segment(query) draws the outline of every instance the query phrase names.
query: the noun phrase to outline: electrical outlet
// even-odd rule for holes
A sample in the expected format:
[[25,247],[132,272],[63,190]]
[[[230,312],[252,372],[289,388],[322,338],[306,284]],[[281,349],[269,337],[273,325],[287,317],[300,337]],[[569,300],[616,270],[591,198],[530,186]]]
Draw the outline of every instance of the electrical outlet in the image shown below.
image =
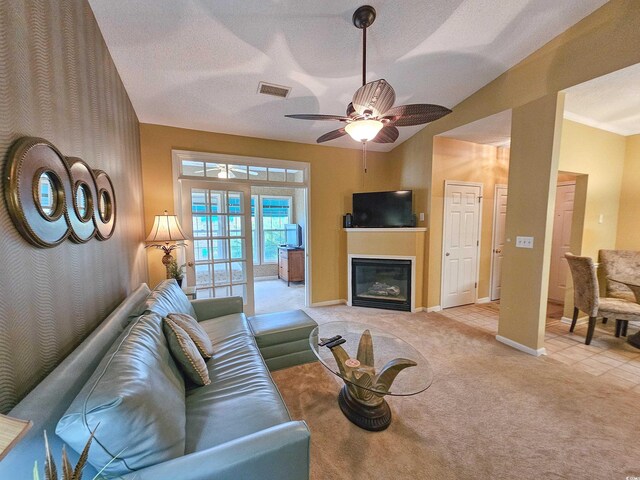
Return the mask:
[[516,239],[516,247],[519,248],[526,248],[533,249],[534,237],[524,236],[517,236]]
[[419,212],[419,221],[424,221],[425,217],[425,215],[422,211],[420,214]]

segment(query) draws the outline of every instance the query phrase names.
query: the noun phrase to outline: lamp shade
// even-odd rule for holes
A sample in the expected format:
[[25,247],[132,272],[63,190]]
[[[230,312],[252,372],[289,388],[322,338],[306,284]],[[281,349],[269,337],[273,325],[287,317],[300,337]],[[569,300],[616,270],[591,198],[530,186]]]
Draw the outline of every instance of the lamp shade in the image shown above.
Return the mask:
[[353,121],[344,127],[346,132],[355,140],[361,142],[371,141],[383,127],[383,123],[377,120],[367,119]]
[[163,215],[156,215],[153,226],[151,231],[146,239],[147,242],[173,242],[182,241],[187,238],[181,228],[176,215],[169,215],[166,210],[165,210]]
[[0,414],[0,460],[2,460],[9,451],[16,445],[32,426],[32,422],[30,421],[17,419],[4,415]]

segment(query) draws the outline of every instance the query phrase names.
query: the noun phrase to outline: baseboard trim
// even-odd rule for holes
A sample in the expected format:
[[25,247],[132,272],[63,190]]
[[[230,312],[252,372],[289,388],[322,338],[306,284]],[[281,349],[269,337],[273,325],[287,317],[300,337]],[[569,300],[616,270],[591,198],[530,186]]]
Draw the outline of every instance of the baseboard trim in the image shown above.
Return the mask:
[[440,305],[436,305],[438,306],[428,307],[426,308],[426,312],[429,313],[434,312],[438,312],[442,311],[442,307]]
[[546,355],[546,349],[543,347],[536,350],[526,346],[507,338],[500,335],[496,335],[496,340],[504,344],[523,352],[537,357],[542,355]]
[[[582,316],[577,319],[577,325],[584,324],[588,323],[588,317],[586,316]],[[561,323],[569,324],[569,326],[572,322],[572,318],[567,317],[563,316],[561,319]]]
[[413,309],[411,313],[416,313],[421,312],[425,310],[424,307],[418,307],[414,309]]
[[491,301],[489,297],[485,297],[477,299],[476,303],[479,304],[483,304],[490,303]]
[[348,302],[344,299],[338,299],[336,300],[332,300],[321,302],[312,303],[310,306],[313,307],[319,307],[337,305],[345,304]]
[[274,276],[266,276],[254,277],[254,282],[266,281],[271,280],[277,280],[280,278],[276,275],[272,275]]

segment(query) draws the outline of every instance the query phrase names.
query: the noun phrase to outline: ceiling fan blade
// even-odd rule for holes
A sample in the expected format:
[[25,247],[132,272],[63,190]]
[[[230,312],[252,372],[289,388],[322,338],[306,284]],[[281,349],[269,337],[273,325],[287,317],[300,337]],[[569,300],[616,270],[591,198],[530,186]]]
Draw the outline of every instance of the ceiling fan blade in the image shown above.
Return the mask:
[[372,141],[376,143],[393,143],[398,138],[399,134],[399,130],[394,126],[388,125],[383,127],[380,131]]
[[332,120],[343,121],[345,122],[351,119],[348,117],[337,115],[310,114],[293,114],[291,115],[285,115],[285,117],[297,119],[308,120],[319,120],[324,121],[328,120],[330,121]]
[[346,132],[344,128],[339,128],[341,129],[334,130],[327,133],[321,136],[317,139],[317,143],[321,143],[342,137],[342,136],[346,135]]
[[440,105],[426,104],[411,104],[394,107],[384,113],[384,118],[389,119],[394,126],[410,126],[432,122],[447,115],[453,111]]
[[355,111],[360,115],[364,115],[366,111],[371,111],[371,116],[376,117],[380,116],[391,108],[395,101],[395,93],[393,88],[383,79],[379,79],[368,83],[358,89],[355,93],[352,101]]

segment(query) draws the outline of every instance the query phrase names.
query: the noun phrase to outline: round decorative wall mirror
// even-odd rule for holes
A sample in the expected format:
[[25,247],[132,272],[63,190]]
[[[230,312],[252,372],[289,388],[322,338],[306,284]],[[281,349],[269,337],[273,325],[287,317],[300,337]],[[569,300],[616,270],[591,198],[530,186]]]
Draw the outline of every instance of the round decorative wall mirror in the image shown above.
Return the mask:
[[82,183],[78,183],[76,188],[75,201],[75,206],[78,217],[83,221],[86,222],[90,220],[93,212],[91,202],[91,195],[86,184]]
[[34,184],[34,198],[36,206],[43,217],[47,220],[54,220],[60,217],[62,211],[61,207],[64,203],[64,192],[57,177],[53,171],[46,170],[36,173]]
[[103,190],[100,194],[99,199],[99,214],[101,219],[104,223],[108,223],[111,219],[112,205],[111,199],[108,192]]

